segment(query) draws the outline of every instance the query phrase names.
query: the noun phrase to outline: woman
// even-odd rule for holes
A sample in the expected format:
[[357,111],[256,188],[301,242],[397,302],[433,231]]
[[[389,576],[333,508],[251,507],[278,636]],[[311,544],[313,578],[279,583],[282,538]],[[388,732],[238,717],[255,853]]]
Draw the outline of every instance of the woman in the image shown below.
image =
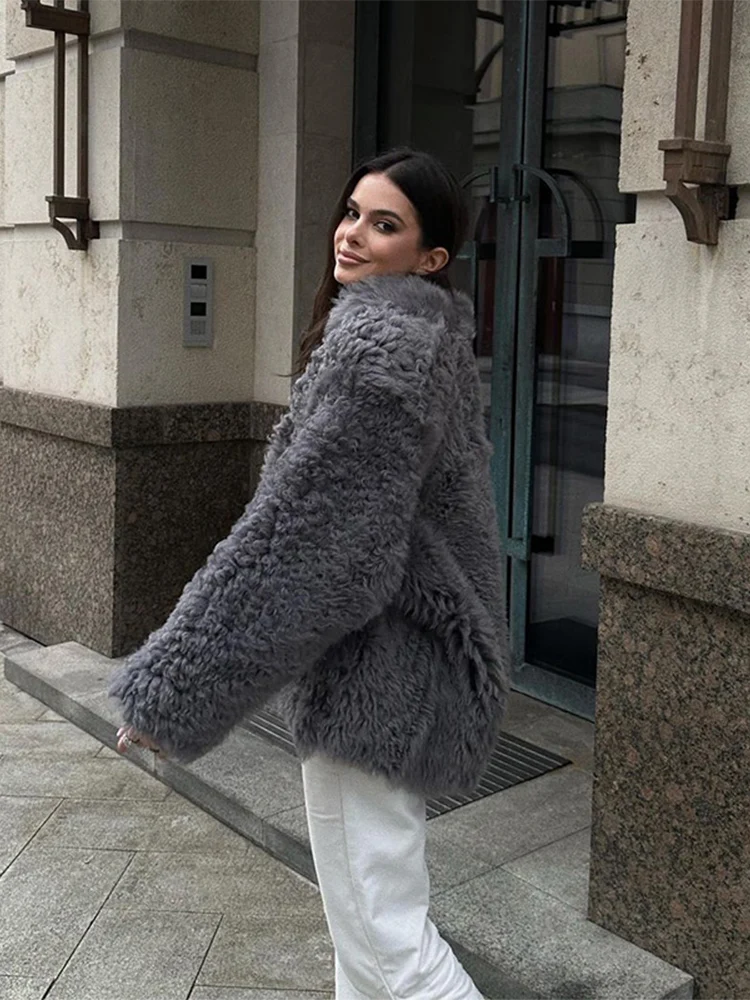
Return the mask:
[[477,1000],[481,995],[427,917],[429,886],[425,860],[425,795],[470,789],[477,781],[494,744],[508,689],[500,549],[489,478],[489,456],[472,345],[475,330],[471,303],[463,293],[452,291],[444,272],[461,245],[466,217],[459,186],[442,165],[428,154],[395,149],[355,170],[334,212],[326,271],[318,291],[289,410],[274,430],[255,496],[233,529],[187,586],[167,622],[127,662],[110,687],[125,711],[118,750],[135,742],[189,761],[215,746],[240,719],[278,693],[302,760],[306,805],[315,865],[336,956],[337,999]]

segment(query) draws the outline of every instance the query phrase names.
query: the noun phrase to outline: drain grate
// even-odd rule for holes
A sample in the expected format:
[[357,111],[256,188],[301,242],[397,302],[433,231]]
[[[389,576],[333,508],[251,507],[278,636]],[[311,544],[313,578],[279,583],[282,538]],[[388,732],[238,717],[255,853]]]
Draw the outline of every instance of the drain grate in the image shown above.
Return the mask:
[[[431,819],[457,808],[569,764],[570,760],[506,733],[501,733],[484,774],[473,791],[465,795],[448,795],[427,800],[427,818]],[[280,717],[269,710],[263,710],[243,721],[242,726],[249,731],[264,738],[292,754],[297,755],[290,732]]]

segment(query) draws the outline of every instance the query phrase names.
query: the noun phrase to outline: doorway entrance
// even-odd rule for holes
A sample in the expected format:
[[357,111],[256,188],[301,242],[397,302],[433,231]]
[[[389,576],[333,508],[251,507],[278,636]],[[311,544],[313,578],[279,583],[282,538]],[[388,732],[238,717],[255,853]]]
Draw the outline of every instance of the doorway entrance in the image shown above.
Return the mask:
[[515,689],[585,717],[594,718],[599,579],[580,565],[580,525],[583,506],[603,498],[604,451],[615,226],[633,219],[632,199],[618,192],[621,103],[624,71],[626,0],[358,0],[354,159],[404,143],[438,154],[464,182],[472,209],[472,230],[458,269],[458,283],[473,296],[477,314],[476,354],[482,382],[488,433],[494,445],[493,479],[506,560],[508,609]]

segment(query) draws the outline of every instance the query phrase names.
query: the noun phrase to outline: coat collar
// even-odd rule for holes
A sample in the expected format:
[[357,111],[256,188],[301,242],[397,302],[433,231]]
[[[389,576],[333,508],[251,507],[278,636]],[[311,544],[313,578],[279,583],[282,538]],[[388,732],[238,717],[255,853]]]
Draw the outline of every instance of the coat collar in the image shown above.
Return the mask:
[[447,318],[449,325],[465,335],[469,339],[473,339],[476,332],[473,306],[468,295],[459,290],[449,291],[429,280],[415,274],[389,274],[370,276],[349,284],[342,286],[334,303],[334,309],[351,307],[357,305],[371,306],[375,308],[395,308],[408,314],[419,315],[432,319],[441,316]]

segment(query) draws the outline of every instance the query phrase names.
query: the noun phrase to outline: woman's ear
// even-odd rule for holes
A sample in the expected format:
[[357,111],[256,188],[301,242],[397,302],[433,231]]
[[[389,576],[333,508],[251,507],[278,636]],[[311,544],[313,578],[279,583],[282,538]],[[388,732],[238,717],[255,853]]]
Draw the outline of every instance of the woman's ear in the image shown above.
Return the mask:
[[451,257],[445,248],[437,247],[426,252],[426,253],[419,268],[417,268],[415,273],[422,275],[434,273],[445,267]]

